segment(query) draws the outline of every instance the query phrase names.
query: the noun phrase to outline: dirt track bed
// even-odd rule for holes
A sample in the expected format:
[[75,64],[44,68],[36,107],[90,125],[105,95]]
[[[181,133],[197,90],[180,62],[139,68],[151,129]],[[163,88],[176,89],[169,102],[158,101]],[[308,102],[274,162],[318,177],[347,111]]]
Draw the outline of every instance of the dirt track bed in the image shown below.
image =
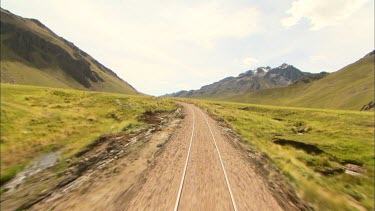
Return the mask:
[[[42,210],[54,208],[58,210],[70,207],[78,209],[84,208],[85,204],[81,201],[90,197],[90,193],[96,197],[106,192],[102,197],[110,197],[116,189],[129,187],[140,173],[149,166],[156,155],[162,151],[164,145],[169,139],[172,130],[178,126],[181,120],[181,108],[175,113],[159,113],[146,114],[140,118],[152,119],[152,122],[148,121],[148,125],[134,130],[130,133],[123,134],[105,135],[92,142],[87,148],[78,153],[71,159],[63,161],[68,167],[63,170],[59,170],[61,167],[57,165],[36,174],[28,178],[13,191],[3,193],[1,200],[1,206],[2,210],[14,210],[18,208],[22,209],[29,208],[37,210]],[[109,185],[110,182],[117,182],[122,185]],[[121,179],[121,174],[127,175]],[[99,200],[100,204],[106,205]],[[85,208],[89,209],[89,205]]]

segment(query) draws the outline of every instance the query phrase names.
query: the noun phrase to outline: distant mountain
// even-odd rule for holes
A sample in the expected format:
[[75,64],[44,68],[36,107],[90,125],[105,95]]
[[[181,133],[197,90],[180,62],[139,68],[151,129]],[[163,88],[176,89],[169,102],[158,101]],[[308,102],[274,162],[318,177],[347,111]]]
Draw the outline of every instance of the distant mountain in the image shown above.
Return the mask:
[[374,77],[375,51],[372,51],[364,57],[356,62],[328,75],[317,75],[314,81],[303,77],[301,78],[294,83],[286,87],[267,89],[235,96],[226,99],[226,100],[250,103],[276,105],[293,106],[306,107],[339,109],[368,110],[374,107]]
[[293,66],[284,63],[278,67],[274,68],[268,67],[259,67],[254,70],[250,70],[235,77],[229,77],[209,85],[203,86],[199,90],[183,91],[167,95],[171,97],[203,98],[208,98],[223,99],[237,95],[251,92],[259,90],[272,88],[286,86],[290,84],[307,75],[310,75],[310,73],[306,73],[301,71]]
[[1,83],[10,83],[31,85],[55,87],[80,89],[87,90],[113,92],[132,94],[138,94],[137,90],[117,76],[113,71],[101,64],[85,52],[81,50],[72,43],[57,35],[36,19],[28,19],[15,15],[8,11],[1,8],[0,14],[1,18]]

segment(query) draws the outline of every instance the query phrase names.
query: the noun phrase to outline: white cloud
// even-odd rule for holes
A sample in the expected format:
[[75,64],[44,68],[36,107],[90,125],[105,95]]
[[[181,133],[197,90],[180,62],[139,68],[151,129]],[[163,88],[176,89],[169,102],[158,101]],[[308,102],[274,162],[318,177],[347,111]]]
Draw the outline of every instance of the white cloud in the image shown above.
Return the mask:
[[[103,34],[113,38],[127,38],[122,41],[131,44],[136,40],[135,45],[145,45],[154,46],[160,44],[167,45],[182,41],[189,42],[194,45],[198,45],[205,47],[213,47],[218,40],[225,38],[242,38],[261,31],[261,16],[259,11],[254,7],[247,7],[232,9],[228,9],[226,4],[220,4],[215,1],[211,1],[193,5],[189,5],[181,2],[164,4],[139,1],[128,1],[115,8],[108,7],[106,2],[93,4],[89,1],[84,3],[80,2],[79,11],[84,16],[81,20],[86,24],[85,28],[89,27],[99,34]],[[92,21],[97,16],[104,17]],[[87,26],[87,22],[93,25]],[[83,12],[80,8],[84,8]]]
[[[102,1],[94,4],[87,0],[81,0],[71,13],[82,14],[77,21],[76,16],[66,17],[63,21],[79,25],[73,28],[71,24],[60,24],[66,26],[64,30],[80,28],[85,28],[85,33],[96,36],[82,36],[77,39],[92,39],[90,43],[96,43],[95,47],[89,44],[88,52],[96,52],[100,49],[103,54],[103,58],[97,58],[94,53],[92,55],[115,71],[122,77],[141,91],[151,94],[161,94],[182,88],[174,82],[180,80],[187,75],[196,82],[186,84],[198,86],[204,85],[198,80],[207,77],[215,77],[223,73],[217,68],[209,67],[205,64],[198,68],[193,65],[200,58],[215,54],[215,48],[224,39],[241,39],[252,35],[261,31],[261,13],[254,7],[249,6],[245,7],[232,6],[214,1],[192,4],[185,2],[169,2],[163,5],[157,2],[129,1],[119,4],[115,8],[106,6],[108,2]],[[54,7],[55,13],[61,16],[65,13],[64,7],[66,1]],[[163,90],[154,87],[164,86],[157,81],[169,81],[173,84]]]
[[191,8],[179,14],[176,14],[177,19],[175,25],[178,29],[173,30],[173,34],[177,39],[194,41],[205,45],[209,47],[213,45],[215,41],[224,38],[242,38],[258,32],[260,29],[260,12],[255,8],[239,8],[233,11],[225,9],[225,6],[214,3],[209,3],[197,8]]
[[288,11],[286,12],[289,16],[282,19],[281,23],[285,28],[289,28],[295,25],[300,21],[305,18],[309,21],[311,25],[310,30],[318,30],[328,26],[336,25],[338,23],[345,20],[364,5],[369,0],[295,0],[292,4]]
[[243,65],[248,68],[250,67],[254,67],[254,65],[255,65],[260,62],[255,58],[251,57],[247,57],[243,59],[242,62]]

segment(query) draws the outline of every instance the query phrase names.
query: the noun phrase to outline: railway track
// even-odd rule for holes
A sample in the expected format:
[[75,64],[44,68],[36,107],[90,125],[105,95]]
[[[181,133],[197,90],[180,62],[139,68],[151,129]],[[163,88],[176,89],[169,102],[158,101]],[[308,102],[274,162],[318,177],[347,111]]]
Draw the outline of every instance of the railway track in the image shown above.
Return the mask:
[[[218,148],[216,140],[211,128],[211,127],[204,114],[200,109],[199,112],[203,117],[208,127],[218,156],[226,182],[231,199],[232,205],[234,210],[237,211],[237,207],[235,201],[230,184],[225,168],[222,157],[221,156],[219,148]],[[189,147],[188,150],[184,168],[183,173],[180,184],[180,186],[177,197],[174,209],[174,211],[177,211],[178,209],[181,198],[181,194],[182,192],[188,166],[192,144],[194,138],[195,124],[195,114],[194,110],[190,106],[190,109],[193,114],[193,125],[192,130]]]
[[221,128],[206,114],[199,108],[193,105],[181,103],[184,108],[185,117],[182,121],[180,127],[174,132],[170,141],[166,144],[163,152],[155,161],[155,165],[149,169],[144,178],[144,182],[140,190],[135,192],[130,201],[126,206],[126,210],[172,210],[176,211],[185,210],[269,210],[275,211],[282,210],[275,199],[269,191],[261,178],[256,174],[246,158],[244,152],[240,151],[232,145],[232,141],[223,135]]

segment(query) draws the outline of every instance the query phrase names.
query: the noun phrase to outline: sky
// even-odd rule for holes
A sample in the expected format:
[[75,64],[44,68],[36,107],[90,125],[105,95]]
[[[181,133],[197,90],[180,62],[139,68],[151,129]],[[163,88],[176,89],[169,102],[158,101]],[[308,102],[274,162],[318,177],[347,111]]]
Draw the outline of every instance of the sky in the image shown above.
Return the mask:
[[206,1],[188,0],[184,1],[168,0],[153,1],[133,0],[47,0],[1,0],[1,7],[23,17],[38,19],[57,34],[72,42],[81,49],[88,53],[104,65],[111,69],[141,92],[157,96],[182,90],[196,89],[229,76],[236,76],[241,73],[260,66],[276,67],[284,63],[290,64],[305,72],[336,71],[347,65],[356,61],[374,49],[374,0],[260,0],[256,1],[248,0]]

